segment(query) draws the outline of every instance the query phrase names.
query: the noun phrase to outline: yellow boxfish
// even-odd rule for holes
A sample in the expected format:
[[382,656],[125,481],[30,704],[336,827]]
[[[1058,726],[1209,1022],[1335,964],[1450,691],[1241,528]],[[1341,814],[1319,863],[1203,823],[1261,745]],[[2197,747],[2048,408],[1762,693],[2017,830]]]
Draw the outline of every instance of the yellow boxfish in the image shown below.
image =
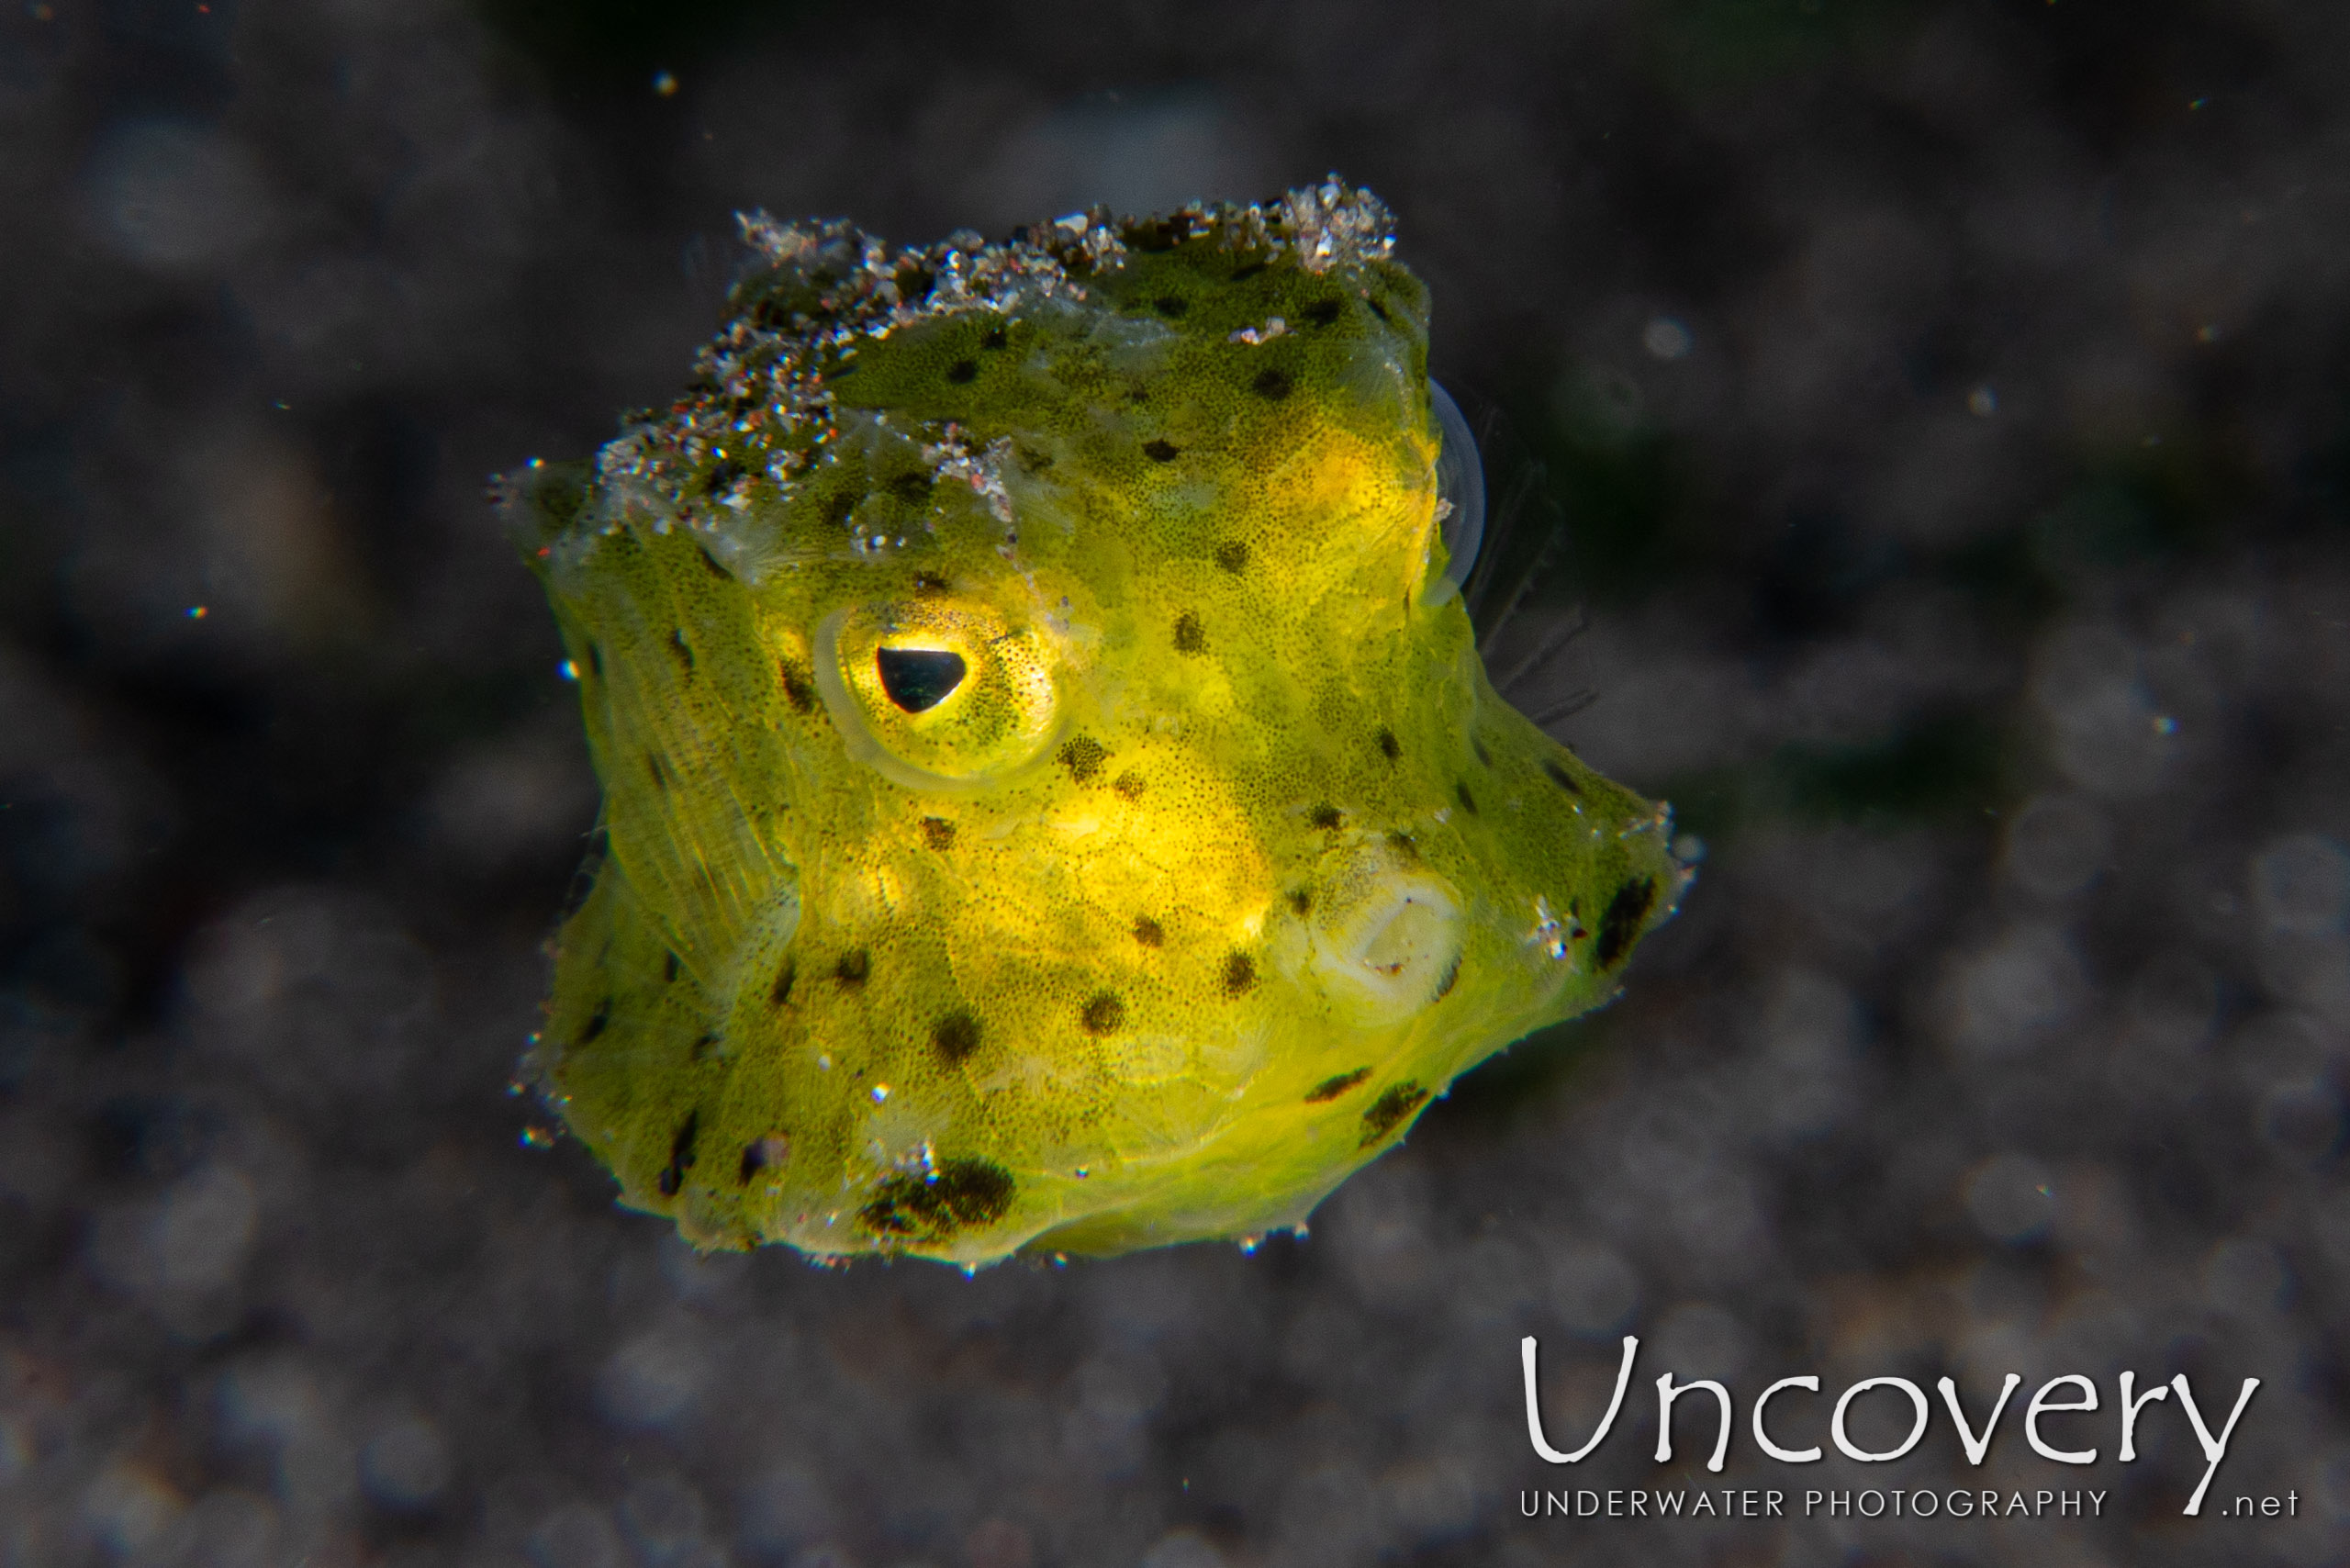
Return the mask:
[[704,1249],[786,1242],[819,1259],[881,1251],[982,1265],[1019,1251],[1095,1254],[1296,1226],[1347,1175],[1393,1145],[1454,1077],[1526,1034],[1607,1001],[1638,939],[1670,913],[1684,885],[1663,809],[1600,777],[1494,695],[1447,554],[1438,399],[1427,375],[1427,290],[1395,260],[1389,211],[1337,180],[1260,205],[1198,204],[1149,218],[1080,213],[990,245],[966,232],[924,249],[895,249],[847,224],[743,220],[756,259],[683,398],[632,419],[591,463],[536,464],[500,481],[504,504],[561,624],[603,794],[599,858],[557,938],[553,994],[530,1070],[568,1126],[612,1170],[628,1205],[666,1215]]

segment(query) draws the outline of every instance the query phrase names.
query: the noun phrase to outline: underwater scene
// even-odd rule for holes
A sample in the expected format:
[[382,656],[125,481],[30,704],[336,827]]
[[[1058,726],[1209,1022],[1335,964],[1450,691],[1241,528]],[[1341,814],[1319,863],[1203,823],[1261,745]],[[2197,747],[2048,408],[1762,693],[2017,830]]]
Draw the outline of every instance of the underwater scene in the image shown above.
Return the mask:
[[820,0],[11,0],[0,21],[0,1568],[1333,1568],[1354,1564],[2290,1565],[2350,1562],[2350,18],[2322,1],[1563,0],[1563,4],[848,6]]

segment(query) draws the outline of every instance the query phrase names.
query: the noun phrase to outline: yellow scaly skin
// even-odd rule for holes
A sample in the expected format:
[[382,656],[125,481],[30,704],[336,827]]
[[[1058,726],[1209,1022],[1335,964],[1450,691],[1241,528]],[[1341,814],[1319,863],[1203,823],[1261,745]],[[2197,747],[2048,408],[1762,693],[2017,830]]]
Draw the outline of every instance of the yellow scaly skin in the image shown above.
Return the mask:
[[1684,883],[1662,810],[1594,773],[1494,694],[1459,599],[1445,592],[1421,285],[1392,259],[1388,215],[1373,197],[1334,183],[1261,207],[1199,207],[1145,221],[1093,213],[988,248],[968,238],[900,252],[847,228],[744,223],[764,257],[686,398],[630,426],[592,465],[535,465],[506,481],[506,499],[578,670],[609,851],[564,927],[535,1073],[570,1127],[612,1169],[631,1206],[666,1215],[705,1249],[784,1241],[817,1257],[890,1251],[981,1265],[1022,1249],[1099,1253],[1293,1226],[1349,1173],[1393,1145],[1454,1076],[1528,1033],[1606,1001],[1638,937],[1669,914]]

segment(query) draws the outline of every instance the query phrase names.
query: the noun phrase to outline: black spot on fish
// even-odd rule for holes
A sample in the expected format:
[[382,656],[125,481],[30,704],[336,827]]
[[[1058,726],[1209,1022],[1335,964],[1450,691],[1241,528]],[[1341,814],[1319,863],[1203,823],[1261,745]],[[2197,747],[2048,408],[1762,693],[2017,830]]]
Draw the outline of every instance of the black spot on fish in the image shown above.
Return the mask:
[[674,950],[665,952],[664,964],[664,983],[674,983],[677,978],[680,971],[680,959]]
[[674,1196],[681,1188],[685,1170],[693,1165],[697,1157],[695,1148],[699,1128],[699,1108],[689,1112],[673,1137],[669,1163],[660,1173],[656,1184],[663,1196]]
[[1492,757],[1486,745],[1480,737],[1472,736],[1472,751],[1481,765],[1489,768],[1492,767]]
[[834,492],[825,504],[825,517],[833,525],[845,529],[861,498],[858,493],[844,488]]
[[1180,454],[1181,450],[1163,439],[1155,439],[1145,443],[1143,449],[1146,455],[1155,462],[1163,464],[1172,462]]
[[1266,261],[1259,260],[1239,265],[1229,276],[1229,281],[1237,283],[1249,280],[1264,273],[1269,268]]
[[1440,1001],[1449,994],[1457,984],[1462,962],[1461,955],[1456,954],[1431,1001]]
[[809,675],[788,658],[779,661],[779,671],[785,695],[794,711],[803,715],[811,711],[817,700],[816,690]]
[[1336,831],[1343,825],[1344,813],[1333,804],[1324,803],[1313,807],[1308,814],[1309,824],[1315,829],[1325,831]]
[[1428,1092],[1415,1081],[1406,1080],[1384,1090],[1363,1113],[1361,1122],[1363,1129],[1359,1147],[1368,1147],[1386,1137],[1401,1125],[1429,1098]]
[[781,1134],[770,1134],[745,1146],[742,1153],[739,1169],[739,1180],[746,1184],[759,1170],[782,1168],[788,1162],[789,1148],[789,1137]]
[[1138,800],[1145,792],[1147,787],[1145,779],[1139,773],[1130,770],[1120,774],[1113,782],[1112,787],[1116,793],[1130,801]]
[[1335,299],[1326,299],[1315,302],[1306,307],[1303,313],[1305,319],[1313,325],[1318,327],[1326,327],[1335,323],[1343,312],[1344,307],[1341,301]]
[[1472,815],[1479,814],[1479,809],[1473,797],[1465,782],[1456,784],[1456,793],[1458,801],[1465,812]]
[[657,754],[647,753],[645,759],[649,775],[655,787],[665,793],[668,790],[670,780],[668,771],[663,760]]
[[908,472],[896,476],[889,482],[889,488],[899,499],[909,505],[921,505],[928,500],[934,485],[934,476],[925,473]]
[[1154,302],[1155,308],[1161,314],[1171,319],[1182,316],[1188,310],[1188,301],[1178,296],[1168,295],[1158,297]]
[[1134,923],[1133,934],[1136,941],[1146,946],[1156,948],[1163,946],[1165,939],[1164,929],[1158,922],[1146,915],[1138,915]]
[[689,1050],[689,1060],[698,1063],[717,1053],[722,1037],[717,1031],[705,1031],[695,1041]]
[[900,1173],[885,1178],[877,1188],[875,1197],[859,1210],[859,1217],[870,1231],[886,1236],[943,1238],[964,1227],[991,1224],[1008,1212],[1016,1188],[1013,1177],[994,1162],[967,1157],[949,1159],[929,1174]]
[[609,1023],[612,999],[607,997],[599,1002],[595,1011],[585,1023],[576,1039],[576,1045],[583,1047],[594,1042],[605,1030]]
[[1611,969],[1628,953],[1655,902],[1655,883],[1652,878],[1643,877],[1622,885],[1612,897],[1600,920],[1594,957],[1602,969]]
[[689,679],[693,675],[696,667],[695,656],[682,629],[674,629],[669,641],[672,655],[678,661],[683,676]]
[[1388,761],[1393,762],[1400,758],[1400,744],[1392,728],[1382,727],[1376,734],[1376,743],[1381,753]]
[[1287,398],[1293,387],[1292,376],[1276,367],[1268,367],[1260,372],[1251,383],[1253,391],[1269,400],[1279,401]]
[[1098,776],[1109,754],[1100,743],[1088,736],[1080,734],[1065,743],[1057,753],[1057,759],[1068,768],[1075,781],[1081,784],[1090,782]]
[[714,558],[706,548],[697,545],[697,554],[704,569],[711,576],[722,581],[732,581],[732,574]]
[[934,851],[942,852],[951,848],[956,839],[956,825],[952,822],[937,817],[924,817],[920,824],[921,832],[926,846]]
[[1373,313],[1382,323],[1392,323],[1392,316],[1378,299],[1365,296],[1365,303]]
[[968,1011],[957,1011],[938,1020],[932,1031],[933,1045],[942,1059],[950,1065],[959,1064],[977,1051],[980,1043],[980,1027],[979,1020]]
[[1093,995],[1081,1007],[1080,1016],[1080,1026],[1090,1035],[1102,1036],[1113,1033],[1122,1026],[1125,1017],[1125,1008],[1121,997],[1104,990]]
[[1249,557],[1248,547],[1245,543],[1235,541],[1218,546],[1214,556],[1216,565],[1229,574],[1237,575],[1247,568]]
[[600,679],[603,674],[603,662],[599,644],[590,642],[586,645],[591,672],[594,677]]
[[1223,983],[1226,995],[1235,998],[1245,994],[1255,987],[1258,979],[1256,966],[1250,955],[1242,951],[1234,951],[1226,958],[1223,971]]
[[934,573],[924,571],[914,574],[913,589],[918,596],[928,597],[941,595],[949,591],[951,585],[947,579]]
[[1313,898],[1309,890],[1297,889],[1290,891],[1287,896],[1287,901],[1295,915],[1303,917],[1310,913],[1313,904]]
[[1195,614],[1186,611],[1178,615],[1173,627],[1173,644],[1177,652],[1187,655],[1196,655],[1204,651],[1206,644],[1203,628]]
[[1543,766],[1545,773],[1552,781],[1571,794],[1583,795],[1583,789],[1571,774],[1556,759],[1545,759]]
[[965,359],[955,362],[946,372],[946,378],[951,383],[959,385],[968,384],[976,379],[979,367],[975,360]]
[[1328,1078],[1315,1086],[1305,1096],[1305,1103],[1324,1103],[1337,1099],[1367,1079],[1372,1070],[1368,1065],[1348,1072]]
[[861,947],[845,952],[836,963],[834,973],[835,982],[845,990],[859,990],[867,983],[870,973],[870,959],[868,950]]
[[1401,860],[1407,864],[1416,864],[1420,858],[1420,852],[1416,839],[1410,834],[1400,830],[1393,830],[1386,836],[1386,842],[1391,851]]

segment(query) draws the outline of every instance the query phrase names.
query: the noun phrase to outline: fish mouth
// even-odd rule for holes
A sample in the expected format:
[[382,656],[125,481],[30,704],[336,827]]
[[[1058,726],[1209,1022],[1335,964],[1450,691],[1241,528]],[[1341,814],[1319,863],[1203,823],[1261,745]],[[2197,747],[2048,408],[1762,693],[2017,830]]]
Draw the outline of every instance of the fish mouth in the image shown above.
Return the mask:
[[1364,1025],[1394,1025],[1418,1015],[1449,992],[1457,978],[1463,947],[1464,922],[1459,900],[1448,882],[1425,869],[1409,870],[1359,861],[1345,871],[1319,902],[1312,929],[1309,968],[1333,1000]]

